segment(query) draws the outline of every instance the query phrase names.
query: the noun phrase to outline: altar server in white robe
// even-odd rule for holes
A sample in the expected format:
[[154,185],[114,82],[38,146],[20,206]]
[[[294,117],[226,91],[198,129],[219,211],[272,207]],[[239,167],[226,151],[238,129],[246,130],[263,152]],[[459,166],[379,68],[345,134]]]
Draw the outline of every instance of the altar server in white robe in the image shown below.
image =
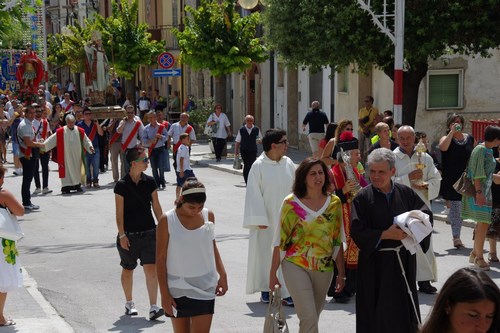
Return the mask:
[[[291,192],[295,174],[295,166],[292,160],[285,156],[288,145],[286,131],[277,129],[269,129],[262,138],[263,152],[254,163],[249,173],[246,192],[243,227],[249,229],[249,239],[247,273],[246,294],[261,292],[261,302],[269,303],[269,273],[271,265],[273,236],[279,224],[280,209],[284,198]],[[280,271],[278,275],[282,288],[282,295],[287,305],[293,305]]]
[[[441,176],[434,164],[431,156],[424,152],[420,158],[415,150],[415,130],[410,126],[402,126],[398,131],[398,138],[400,146],[394,150],[396,157],[395,167],[396,167],[395,181],[408,186],[412,188],[425,203],[427,207],[431,207],[431,200],[438,196],[441,182]],[[429,283],[437,281],[437,266],[432,244],[432,236],[430,246],[425,254],[419,246],[416,254],[417,258],[417,275],[416,279],[419,286],[419,291],[430,294],[436,293],[437,289]],[[421,170],[417,169],[417,164],[423,164],[426,166]]]
[[82,166],[84,165],[84,150],[89,152],[94,153],[94,149],[90,140],[82,129],[75,125],[75,118],[72,114],[66,117],[66,126],[60,128],[44,142],[44,150],[48,151],[52,149],[57,145],[58,149],[58,157],[59,177],[61,180],[62,186],[61,193],[66,194],[73,190],[78,192],[82,192],[81,185]]

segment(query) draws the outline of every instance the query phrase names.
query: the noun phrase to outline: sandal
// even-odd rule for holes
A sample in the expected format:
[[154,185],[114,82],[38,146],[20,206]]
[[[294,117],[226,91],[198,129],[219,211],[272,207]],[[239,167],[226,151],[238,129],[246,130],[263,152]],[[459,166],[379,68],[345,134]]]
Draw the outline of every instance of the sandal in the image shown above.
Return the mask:
[[474,264],[476,259],[476,255],[472,252],[471,251],[469,258],[469,263]]
[[0,324],[0,327],[9,326],[17,325],[16,324],[16,322],[11,319],[8,319],[4,322],[6,323]]
[[474,264],[477,269],[481,270],[486,271],[490,270],[490,267],[488,263],[482,258],[478,258],[476,257]]
[[488,255],[488,261],[491,262],[499,262],[499,258],[497,256],[496,252],[490,252]]
[[461,249],[465,248],[465,247],[460,238],[454,238],[453,241],[453,246],[457,249]]

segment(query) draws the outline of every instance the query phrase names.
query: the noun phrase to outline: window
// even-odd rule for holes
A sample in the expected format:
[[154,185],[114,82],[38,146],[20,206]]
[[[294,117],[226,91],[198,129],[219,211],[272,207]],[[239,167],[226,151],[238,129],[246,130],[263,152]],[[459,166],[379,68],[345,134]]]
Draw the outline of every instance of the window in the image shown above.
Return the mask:
[[457,109],[463,107],[463,69],[451,69],[449,70],[429,70],[427,76],[427,98],[426,109]]
[[340,93],[348,93],[349,81],[349,66],[345,66],[344,68],[340,70],[337,74],[337,84],[338,90],[336,90]]

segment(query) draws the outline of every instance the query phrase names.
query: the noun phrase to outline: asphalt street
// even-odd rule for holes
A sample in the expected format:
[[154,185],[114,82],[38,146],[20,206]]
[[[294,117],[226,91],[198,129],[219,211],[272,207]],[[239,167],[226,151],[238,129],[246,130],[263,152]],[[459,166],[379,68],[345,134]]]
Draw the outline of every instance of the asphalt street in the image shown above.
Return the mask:
[[[26,274],[25,287],[8,295],[5,313],[17,321],[16,327],[0,328],[0,332],[36,333],[41,332],[85,333],[116,332],[136,333],[143,332],[172,332],[171,324],[165,316],[154,322],[147,320],[149,306],[143,273],[139,266],[134,275],[134,299],[139,312],[139,316],[131,317],[124,315],[124,298],[120,282],[119,258],[115,245],[116,237],[115,210],[111,170],[100,175],[101,188],[88,190],[81,194],[61,195],[55,163],[50,162],[50,186],[55,191],[47,195],[33,196],[33,203],[42,206],[39,211],[26,214],[20,221],[26,237],[18,243],[22,263]],[[215,212],[217,241],[228,275],[229,290],[226,295],[217,299],[211,332],[261,332],[267,307],[259,302],[259,295],[245,295],[245,289],[248,233],[242,226],[245,186],[242,176],[231,172],[232,160],[227,160],[217,163],[209,158],[206,145],[193,146],[193,160],[199,161],[193,171],[206,186],[208,198],[206,206]],[[472,228],[463,228],[462,237],[467,249],[457,250],[452,247],[450,226],[438,220],[435,224],[434,248],[438,262],[439,281],[434,284],[439,289],[447,277],[457,269],[468,265],[468,255],[472,246]],[[320,332],[355,332],[355,303],[352,299],[348,304],[327,303],[320,319]],[[175,197],[174,172],[166,174],[168,184],[166,190],[158,192],[163,211],[171,210]],[[4,187],[10,190],[20,199],[21,177],[12,176],[13,166],[8,164],[9,169]],[[419,294],[422,317],[427,315],[435,299],[435,295]],[[293,308],[285,308],[290,332],[298,332],[298,321]],[[496,263],[488,274],[500,285],[500,265]],[[436,202],[432,210],[439,213],[443,208],[442,203]]]

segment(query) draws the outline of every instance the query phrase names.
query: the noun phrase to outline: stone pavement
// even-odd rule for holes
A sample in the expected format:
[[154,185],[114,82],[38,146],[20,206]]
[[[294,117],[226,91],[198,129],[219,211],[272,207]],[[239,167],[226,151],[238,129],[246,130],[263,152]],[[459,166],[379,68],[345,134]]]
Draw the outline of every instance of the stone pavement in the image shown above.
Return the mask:
[[[26,270],[24,270],[24,287],[17,291],[9,293],[7,299],[5,313],[16,321],[18,325],[7,327],[0,327],[0,333],[8,332],[27,333],[71,333],[75,331],[72,328],[57,312],[54,308],[42,295],[37,286],[36,281],[31,278]],[[206,166],[221,171],[242,175],[242,171],[233,169],[232,143],[228,143],[228,158],[224,159],[220,162],[216,162],[214,156],[211,152],[208,143],[200,143],[192,146],[192,163],[201,166]],[[290,148],[287,154],[297,165],[307,156],[307,153],[295,150]],[[443,208],[442,202],[437,201],[433,206],[436,220],[445,220],[446,216],[438,214]],[[11,168],[12,164],[7,166]],[[13,170],[9,170],[9,174]]]

